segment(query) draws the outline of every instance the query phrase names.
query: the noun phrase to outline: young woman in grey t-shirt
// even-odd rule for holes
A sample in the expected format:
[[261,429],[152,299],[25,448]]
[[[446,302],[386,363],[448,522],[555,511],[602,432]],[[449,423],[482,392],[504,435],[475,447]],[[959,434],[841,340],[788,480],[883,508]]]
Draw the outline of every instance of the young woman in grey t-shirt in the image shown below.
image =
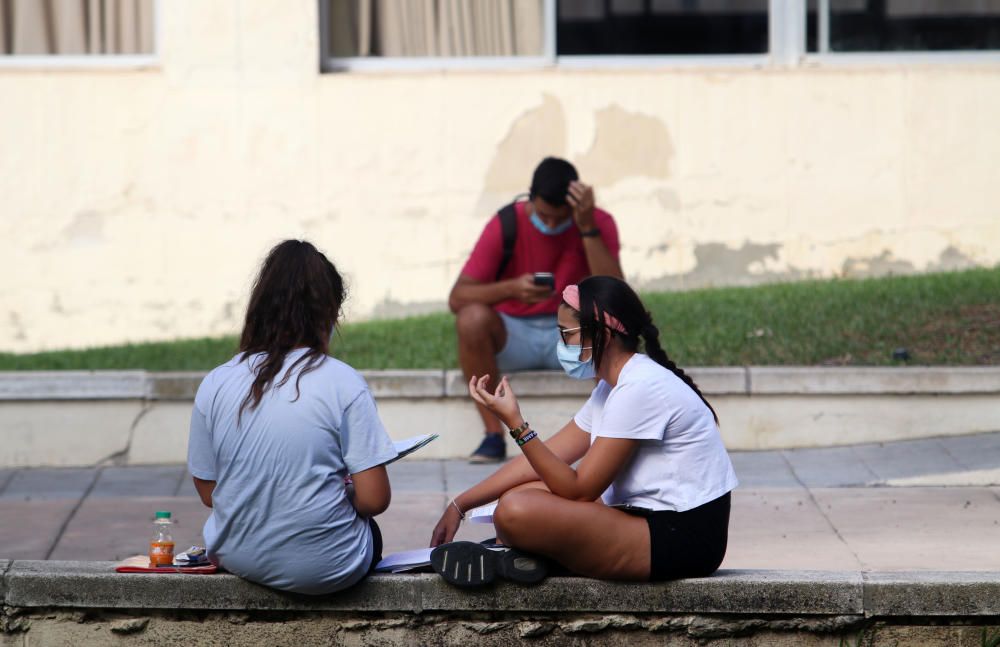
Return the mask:
[[[309,242],[288,240],[271,249],[252,289],[237,355],[208,374],[198,389],[192,414],[188,464],[200,497],[213,510],[203,529],[209,558],[231,572],[258,583],[298,593],[323,594],[340,590],[359,582],[380,558],[381,537],[373,518],[388,507],[391,489],[384,464],[397,454],[376,413],[374,400],[363,378],[349,366],[327,355],[344,297],[343,280],[332,263]],[[353,481],[353,490],[346,483],[348,475]]]

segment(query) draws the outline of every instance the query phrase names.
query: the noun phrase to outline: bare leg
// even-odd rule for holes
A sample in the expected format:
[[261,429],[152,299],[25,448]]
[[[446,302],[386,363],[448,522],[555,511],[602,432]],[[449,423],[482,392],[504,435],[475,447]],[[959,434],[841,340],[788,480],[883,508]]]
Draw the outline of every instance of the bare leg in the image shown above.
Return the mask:
[[501,496],[501,498],[511,493],[528,489],[539,490],[547,492],[551,492],[548,487],[541,479],[524,483],[511,488]]
[[601,503],[571,501],[534,487],[526,487],[503,495],[494,514],[494,522],[501,540],[508,545],[553,559],[575,573],[601,579],[647,581],[650,575],[651,564],[649,528],[646,520],[608,507]]
[[[491,375],[491,384],[497,384],[497,369],[495,356],[503,347],[506,341],[506,331],[501,318],[491,307],[481,304],[470,304],[460,309],[456,316],[456,328],[458,339],[458,356],[460,365],[467,381],[474,375],[479,376],[486,374]],[[500,421],[483,406],[476,404],[487,433],[502,433],[503,429]]]
[[[546,492],[550,492],[549,487],[539,480],[536,480],[521,484],[510,489],[500,497],[502,498],[511,493],[526,490],[538,490]],[[495,540],[498,545],[507,545],[505,541],[499,536],[499,530],[497,530],[498,535]]]

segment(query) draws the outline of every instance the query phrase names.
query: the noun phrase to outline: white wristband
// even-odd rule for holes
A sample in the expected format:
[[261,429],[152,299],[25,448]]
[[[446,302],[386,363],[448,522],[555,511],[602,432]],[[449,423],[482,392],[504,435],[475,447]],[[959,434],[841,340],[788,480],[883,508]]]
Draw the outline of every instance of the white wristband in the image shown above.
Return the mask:
[[465,519],[465,514],[457,504],[455,500],[456,499],[452,499],[450,503],[458,512],[460,516],[460,520],[464,521]]

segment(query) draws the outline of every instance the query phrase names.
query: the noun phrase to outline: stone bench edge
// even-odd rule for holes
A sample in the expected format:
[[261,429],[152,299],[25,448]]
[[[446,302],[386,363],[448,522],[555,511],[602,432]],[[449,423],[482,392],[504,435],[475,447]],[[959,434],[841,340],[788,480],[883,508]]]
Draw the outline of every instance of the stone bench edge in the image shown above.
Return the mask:
[[0,561],[0,592],[5,606],[17,608],[67,607],[72,608],[311,611],[369,612],[477,612],[484,611],[550,613],[700,613],[745,615],[972,616],[1000,616],[1000,572],[854,572],[722,570],[711,578],[651,584],[614,583],[580,578],[550,578],[539,586],[528,588],[502,583],[486,590],[466,591],[447,586],[436,575],[378,575],[343,593],[316,597],[288,594],[255,585],[231,575],[158,575],[113,573],[113,562]]
[[[1000,366],[966,367],[800,367],[692,367],[689,371],[706,395],[778,396],[907,395],[937,395],[1000,394]],[[121,400],[187,401],[192,399],[205,372],[88,371],[0,371],[0,401]],[[379,370],[361,371],[376,397],[391,399],[466,398],[465,380],[459,370],[428,370]],[[571,380],[556,371],[532,371],[514,374],[513,380],[524,397],[580,397],[589,394],[592,382]]]

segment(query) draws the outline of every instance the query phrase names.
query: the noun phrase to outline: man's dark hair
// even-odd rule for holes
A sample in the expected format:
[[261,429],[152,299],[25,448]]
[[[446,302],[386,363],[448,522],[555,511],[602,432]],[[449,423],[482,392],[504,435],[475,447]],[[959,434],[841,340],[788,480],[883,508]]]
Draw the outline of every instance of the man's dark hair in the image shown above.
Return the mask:
[[570,182],[578,180],[578,174],[574,166],[568,161],[554,157],[546,157],[536,168],[533,174],[530,192],[530,198],[539,197],[554,206],[561,206],[566,204],[566,197]]

